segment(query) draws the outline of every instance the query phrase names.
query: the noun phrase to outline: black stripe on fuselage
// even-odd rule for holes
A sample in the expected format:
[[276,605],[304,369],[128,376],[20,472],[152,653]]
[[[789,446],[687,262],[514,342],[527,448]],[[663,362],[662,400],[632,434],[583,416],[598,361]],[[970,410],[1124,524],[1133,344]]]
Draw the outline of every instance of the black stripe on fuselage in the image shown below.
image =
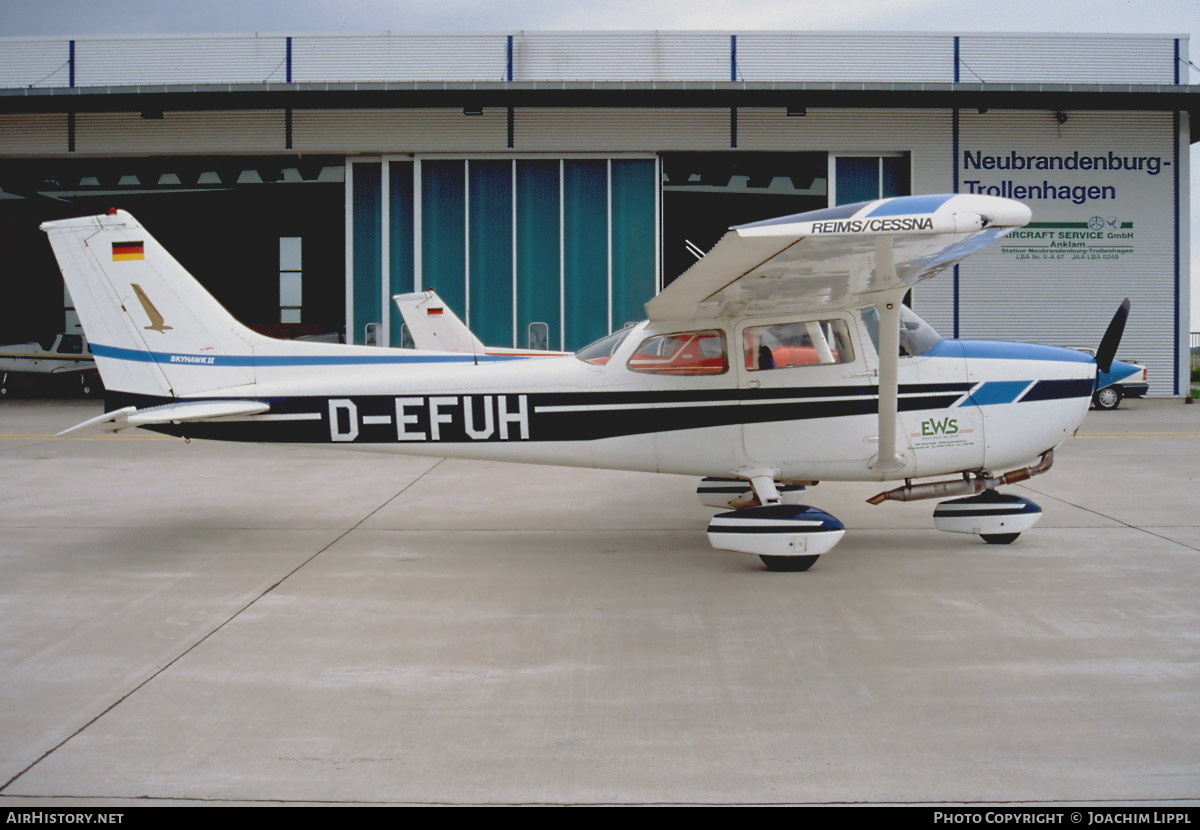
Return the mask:
[[1093,391],[1094,382],[1090,379],[1064,379],[1060,380],[1042,380],[1035,383],[1018,401],[1019,403],[1036,401],[1055,400],[1082,397],[1090,397]]
[[[153,425],[146,428],[172,435],[219,440],[294,443],[476,443],[482,441],[580,441],[748,423],[763,423],[877,414],[878,409],[875,386],[788,389],[714,390],[478,394],[464,395],[366,395],[254,398],[270,404],[269,419]],[[920,384],[901,387],[900,411],[946,409],[962,398],[972,384]],[[170,403],[173,399],[109,391],[106,397],[107,410],[133,405],[142,408]],[[445,419],[434,430],[432,400],[439,399],[437,413]],[[605,406],[607,408],[558,411],[554,408]],[[290,415],[311,416],[309,420],[278,419]],[[409,420],[401,424],[398,414]],[[334,442],[335,432],[343,438]]]

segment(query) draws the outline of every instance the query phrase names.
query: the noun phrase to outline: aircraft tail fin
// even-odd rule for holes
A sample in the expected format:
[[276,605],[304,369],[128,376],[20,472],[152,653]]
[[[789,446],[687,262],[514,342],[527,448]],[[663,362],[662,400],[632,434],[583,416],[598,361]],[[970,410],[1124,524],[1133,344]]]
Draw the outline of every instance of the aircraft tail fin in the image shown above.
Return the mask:
[[254,350],[262,341],[275,342],[239,324],[130,213],[116,209],[104,215],[45,222],[40,226],[47,234],[108,390],[171,397],[244,387],[255,383]]
[[419,292],[394,295],[393,299],[404,320],[415,349],[472,354],[484,354],[486,347],[432,289]]

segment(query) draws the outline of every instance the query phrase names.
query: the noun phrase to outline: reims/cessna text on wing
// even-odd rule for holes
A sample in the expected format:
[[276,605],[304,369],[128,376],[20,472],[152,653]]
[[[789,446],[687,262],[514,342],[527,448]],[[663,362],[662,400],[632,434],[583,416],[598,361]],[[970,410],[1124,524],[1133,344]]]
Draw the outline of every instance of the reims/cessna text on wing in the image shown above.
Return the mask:
[[[996,489],[1048,470],[1054,449],[1080,424],[1089,406],[1098,365],[1107,370],[1122,332],[1128,305],[1120,309],[1094,358],[1080,351],[1027,344],[945,339],[901,303],[907,290],[1029,221],[1029,208],[1008,199],[962,194],[901,197],[847,205],[735,227],[706,255],[646,305],[649,320],[610,335],[572,355],[531,359],[516,355],[395,349],[269,339],[240,325],[126,212],[44,223],[105,382],[107,412],[67,431],[113,431],[136,426],[194,438],[297,443],[412,454],[695,475],[703,478],[698,493],[707,505],[734,509],[715,515],[707,531],[714,547],[759,555],[772,570],[804,570],[839,541],[845,529],[831,514],[795,503],[803,488],[822,480],[904,482],[870,501],[946,498],[934,511],[935,526],[1004,544],[1034,525],[1042,510],[1026,499]],[[912,478],[949,477],[914,485]]]

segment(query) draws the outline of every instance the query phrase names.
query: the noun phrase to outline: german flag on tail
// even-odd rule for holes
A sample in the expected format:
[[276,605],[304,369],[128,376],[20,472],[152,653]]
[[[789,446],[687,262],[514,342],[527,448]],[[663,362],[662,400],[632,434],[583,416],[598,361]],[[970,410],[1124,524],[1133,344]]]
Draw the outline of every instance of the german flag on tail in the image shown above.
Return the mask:
[[112,257],[113,261],[144,260],[144,242],[140,241],[134,241],[132,242],[112,242]]

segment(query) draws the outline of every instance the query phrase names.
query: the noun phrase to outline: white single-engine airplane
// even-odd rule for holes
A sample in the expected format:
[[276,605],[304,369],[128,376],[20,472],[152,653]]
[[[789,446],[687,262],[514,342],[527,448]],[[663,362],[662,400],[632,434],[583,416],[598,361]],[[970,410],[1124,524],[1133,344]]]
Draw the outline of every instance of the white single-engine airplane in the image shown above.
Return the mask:
[[[947,498],[933,512],[936,527],[1006,544],[1036,523],[1042,510],[1030,501],[995,489],[1046,471],[1057,447],[1085,418],[1099,367],[1108,370],[1123,330],[1128,304],[1119,308],[1094,357],[1076,350],[1019,343],[944,339],[901,302],[907,290],[1029,221],[1030,210],[1015,201],[976,195],[922,195],[851,204],[734,227],[712,250],[646,305],[649,320],[610,335],[572,355],[531,359],[515,355],[412,350],[277,340],[256,334],[233,319],[127,212],[44,223],[105,383],[108,412],[63,432],[112,431],[138,426],[190,438],[296,443],[422,455],[683,474],[703,477],[698,493],[709,506],[735,509],[715,515],[707,530],[713,547],[758,555],[771,570],[805,570],[843,537],[844,525],[824,511],[794,503],[802,489],[820,480],[905,482],[869,501]],[[950,479],[914,485],[913,478],[949,475]]]
[[81,334],[59,333],[51,341],[0,345],[0,397],[8,394],[9,376],[13,374],[41,374],[62,375],[74,373],[81,379],[80,391],[85,395],[90,395],[97,384],[96,366],[86,340]]

